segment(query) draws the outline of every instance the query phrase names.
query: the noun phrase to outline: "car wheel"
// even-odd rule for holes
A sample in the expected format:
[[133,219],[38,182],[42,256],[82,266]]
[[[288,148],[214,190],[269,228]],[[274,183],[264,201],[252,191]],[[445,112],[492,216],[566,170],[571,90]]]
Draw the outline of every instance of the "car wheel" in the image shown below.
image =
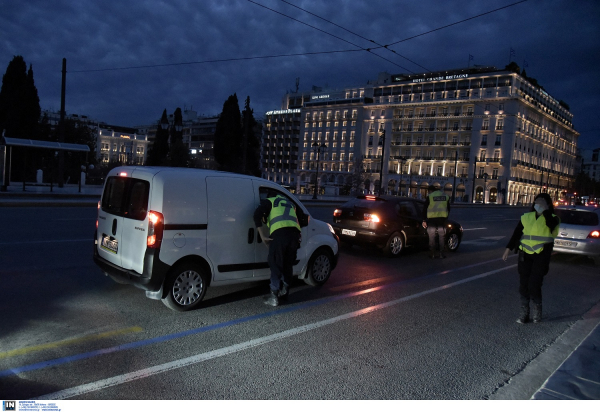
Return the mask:
[[454,252],[457,250],[460,244],[460,238],[457,233],[453,233],[451,232],[447,238],[446,244],[449,251]]
[[396,257],[400,255],[404,248],[404,236],[400,233],[396,232],[390,236],[386,245],[383,249],[383,251],[387,256],[392,257]]
[[306,283],[312,286],[318,286],[324,284],[330,277],[333,265],[333,258],[331,253],[326,249],[319,249],[314,253],[309,261],[307,269],[307,277],[304,279]]
[[177,311],[187,311],[196,308],[200,303],[205,295],[208,284],[208,277],[202,268],[198,265],[189,263],[187,264],[175,266],[170,272],[164,287],[167,288],[167,296],[161,300],[168,308]]

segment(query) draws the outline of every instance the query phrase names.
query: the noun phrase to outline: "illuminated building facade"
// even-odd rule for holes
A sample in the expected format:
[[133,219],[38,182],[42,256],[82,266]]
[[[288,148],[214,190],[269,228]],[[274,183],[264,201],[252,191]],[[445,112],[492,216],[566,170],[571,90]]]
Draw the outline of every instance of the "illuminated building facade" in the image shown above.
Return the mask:
[[578,133],[572,126],[573,116],[564,105],[517,73],[492,67],[476,68],[422,74],[400,75],[380,74],[378,79],[365,86],[336,92],[317,91],[286,95],[286,103],[301,104],[301,116],[297,187],[300,192],[311,193],[318,172],[319,186],[324,194],[379,193],[380,175],[385,193],[424,197],[429,186],[433,185],[456,197],[457,201],[505,204],[529,204],[539,192],[547,192],[556,200],[574,183]]

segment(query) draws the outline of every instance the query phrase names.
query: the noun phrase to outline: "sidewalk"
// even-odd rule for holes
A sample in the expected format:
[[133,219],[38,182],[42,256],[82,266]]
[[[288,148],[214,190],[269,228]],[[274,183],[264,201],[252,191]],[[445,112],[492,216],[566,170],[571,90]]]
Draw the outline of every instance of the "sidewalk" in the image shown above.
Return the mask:
[[[527,367],[496,392],[490,399],[527,399],[544,400],[563,399],[600,400],[600,303],[598,303],[562,335],[545,351],[529,363]],[[66,185],[62,188],[54,186],[51,193],[49,185],[39,186],[27,185],[24,193],[22,184],[14,183],[9,186],[7,192],[0,192],[0,207],[47,207],[70,206],[95,207],[100,199],[103,186],[83,186],[80,192],[78,185]],[[319,196],[317,200],[312,199],[312,195],[298,195],[305,206],[331,206],[345,203],[350,197]],[[516,207],[504,205],[457,204],[452,207]]]

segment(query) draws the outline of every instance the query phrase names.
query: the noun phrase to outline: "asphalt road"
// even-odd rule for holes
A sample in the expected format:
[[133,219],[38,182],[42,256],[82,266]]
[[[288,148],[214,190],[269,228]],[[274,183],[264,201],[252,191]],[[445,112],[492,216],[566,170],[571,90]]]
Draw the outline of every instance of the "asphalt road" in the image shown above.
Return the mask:
[[[388,259],[375,250],[361,248],[343,249],[338,266],[325,286],[314,288],[299,282],[293,286],[289,303],[276,309],[261,303],[269,288],[266,282],[210,289],[201,309],[185,313],[170,312],[161,302],[147,299],[140,289],[115,283],[94,266],[91,257],[96,208],[11,208],[6,207],[0,215],[0,276],[2,295],[0,309],[0,399],[52,398],[57,399],[487,399],[507,384],[600,300],[600,291],[597,287],[598,268],[584,258],[555,255],[544,286],[544,323],[525,325],[515,323],[519,307],[515,256],[504,262],[499,258],[522,210],[511,208],[455,208],[451,216],[465,227],[462,246],[446,259],[429,260],[424,250],[408,250],[398,259]],[[329,221],[334,206],[309,208],[313,217]]]

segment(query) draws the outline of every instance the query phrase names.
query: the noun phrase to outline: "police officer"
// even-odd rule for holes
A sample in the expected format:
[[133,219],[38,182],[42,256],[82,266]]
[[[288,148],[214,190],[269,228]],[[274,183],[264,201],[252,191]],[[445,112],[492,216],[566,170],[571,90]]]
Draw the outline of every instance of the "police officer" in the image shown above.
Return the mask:
[[271,306],[278,306],[281,301],[287,298],[293,273],[293,266],[296,259],[296,254],[299,247],[301,230],[293,203],[287,198],[275,191],[268,191],[267,199],[263,199],[254,214],[254,221],[260,233],[263,221],[269,229],[269,238],[263,239],[269,245],[268,261],[271,272],[270,295],[264,303]]
[[436,235],[437,235],[439,246],[439,257],[444,258],[446,257],[443,251],[445,244],[446,222],[450,210],[449,197],[440,190],[436,190],[434,186],[429,186],[429,194],[426,200],[422,226],[427,229],[429,240],[430,256],[434,260],[436,249]]
[[530,212],[523,214],[503,254],[503,260],[506,261],[511,250],[519,253],[518,268],[520,283],[521,313],[517,323],[525,323],[529,322],[530,306],[530,299],[533,304],[533,323],[539,323],[542,318],[542,296],[541,289],[544,276],[548,273],[550,260],[553,249],[554,240],[558,234],[560,219],[555,215],[551,197],[546,193],[540,193],[535,198]]

